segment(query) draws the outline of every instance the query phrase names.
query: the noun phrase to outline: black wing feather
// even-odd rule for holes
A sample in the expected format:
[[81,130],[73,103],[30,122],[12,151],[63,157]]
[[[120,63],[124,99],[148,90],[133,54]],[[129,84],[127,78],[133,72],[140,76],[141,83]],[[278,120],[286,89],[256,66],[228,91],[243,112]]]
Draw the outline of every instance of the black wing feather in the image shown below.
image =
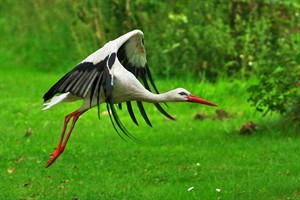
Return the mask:
[[115,125],[114,118],[113,120],[110,108],[110,104],[108,102],[106,105],[108,113],[109,113],[109,116],[112,124],[115,130],[121,138],[125,141],[126,141],[119,132]]
[[[100,73],[100,75],[96,77],[96,78],[92,85],[90,95],[90,108],[93,102],[94,97],[95,98],[97,92],[95,91],[98,91],[98,88],[101,88],[101,84],[102,86],[101,82],[103,73],[104,72]],[[99,95],[101,94],[98,94],[98,97],[100,97]]]
[[62,93],[70,92],[74,95],[84,98],[87,93],[89,90],[92,84],[95,80],[105,69],[105,67],[107,59],[106,57],[105,59],[98,63],[94,65],[92,62],[85,62],[81,63],[78,65],[72,70],[64,76],[56,83],[45,93],[43,97],[45,102],[46,101],[50,99],[57,94]]
[[129,102],[126,102],[127,109],[131,118],[136,125],[139,126],[139,125],[134,114],[130,100]]
[[[140,141],[130,134],[121,122],[118,116],[113,103],[112,102],[108,102],[107,104],[108,106],[108,110],[110,117],[111,121],[112,119],[111,115],[112,115],[114,120],[111,122],[113,123],[115,122],[122,132],[129,138],[137,142],[141,142]],[[114,125],[116,131],[118,132],[118,131]]]
[[146,74],[149,79],[152,86],[157,94],[159,94],[159,92],[154,82],[151,74],[147,64],[145,66],[145,70]]
[[141,101],[136,101],[140,112],[142,116],[146,122],[151,128],[152,126],[152,125],[146,113],[142,103]]

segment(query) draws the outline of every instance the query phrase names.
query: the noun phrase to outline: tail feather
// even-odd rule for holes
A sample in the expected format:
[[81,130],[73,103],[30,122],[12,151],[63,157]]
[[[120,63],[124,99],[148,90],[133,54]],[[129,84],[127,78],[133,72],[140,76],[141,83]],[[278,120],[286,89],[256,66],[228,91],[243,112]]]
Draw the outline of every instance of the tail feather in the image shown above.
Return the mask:
[[51,101],[42,105],[46,106],[41,110],[46,110],[59,103],[62,102],[68,98],[69,92],[65,93],[64,93],[58,96],[54,96],[51,100]]

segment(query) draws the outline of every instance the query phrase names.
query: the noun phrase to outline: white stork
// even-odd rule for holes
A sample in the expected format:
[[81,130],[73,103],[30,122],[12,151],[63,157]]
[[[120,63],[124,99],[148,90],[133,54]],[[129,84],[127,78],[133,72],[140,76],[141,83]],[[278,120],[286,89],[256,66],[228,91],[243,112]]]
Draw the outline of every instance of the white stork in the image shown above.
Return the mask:
[[[45,167],[52,165],[55,161],[63,152],[77,120],[86,111],[96,106],[98,107],[98,116],[100,119],[100,104],[105,103],[113,126],[117,133],[123,138],[119,133],[117,127],[127,136],[132,139],[136,140],[125,128],[118,117],[114,104],[118,104],[121,110],[121,103],[125,102],[130,116],[134,123],[138,125],[133,111],[131,102],[135,100],[142,116],[148,125],[152,126],[145,112],[142,102],[149,102],[154,104],[158,110],[168,118],[173,119],[159,104],[161,102],[194,102],[213,106],[217,105],[194,95],[182,88],[178,88],[164,93],[159,93],[154,83],[147,64],[143,38],[143,33],[139,30],[134,30],[108,43],[85,59],[50,88],[43,97],[45,102],[51,99],[51,101],[45,104],[44,111],[61,102],[69,102],[82,99],[83,103],[79,109],[65,116],[62,134],[55,152],[51,154],[51,158]],[[72,117],[73,119],[66,137],[64,138],[67,126]],[[152,87],[156,93],[150,92]],[[143,85],[139,82],[138,78],[142,81]],[[151,85],[151,89],[148,83],[148,81]],[[58,96],[54,95],[61,94]]]

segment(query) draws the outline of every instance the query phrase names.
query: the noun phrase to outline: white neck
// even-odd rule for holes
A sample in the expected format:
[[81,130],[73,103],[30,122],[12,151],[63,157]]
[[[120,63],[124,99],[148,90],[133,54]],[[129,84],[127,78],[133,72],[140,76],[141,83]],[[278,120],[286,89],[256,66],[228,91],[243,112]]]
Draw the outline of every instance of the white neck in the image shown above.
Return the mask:
[[149,90],[144,90],[143,93],[142,92],[140,96],[137,96],[137,99],[146,102],[154,103],[167,102],[173,102],[184,101],[184,100],[176,98],[176,96],[174,94],[175,90],[171,90],[167,92],[159,94],[155,94],[148,91]]

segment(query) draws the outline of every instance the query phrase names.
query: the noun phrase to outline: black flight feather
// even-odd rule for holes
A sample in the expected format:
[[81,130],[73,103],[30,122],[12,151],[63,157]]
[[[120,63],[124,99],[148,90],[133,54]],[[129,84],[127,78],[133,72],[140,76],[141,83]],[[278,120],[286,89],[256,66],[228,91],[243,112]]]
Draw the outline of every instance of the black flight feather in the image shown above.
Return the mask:
[[138,126],[139,126],[139,125],[134,114],[132,107],[131,102],[126,102],[127,109],[130,116],[133,122]]
[[159,94],[159,92],[154,82],[151,74],[149,68],[147,64],[145,66],[145,71],[147,75],[152,86],[157,94]]
[[96,64],[94,64],[91,62],[84,62],[77,65],[74,69],[69,72],[64,76],[57,82],[44,94],[43,98],[45,102],[52,98],[55,95],[61,93],[71,92],[72,94],[82,98],[84,98],[91,87],[93,82],[95,81],[97,75],[98,75],[103,71],[108,57],[105,58],[105,59],[100,62]]
[[115,125],[114,121],[111,115],[112,115],[111,112],[110,108],[110,104],[108,102],[106,105],[108,113],[109,113],[109,116],[112,124],[115,130],[121,138],[125,141],[126,141],[119,132]]
[[[100,105],[101,91],[101,85],[103,85],[98,83],[97,86],[98,87],[97,90],[97,103],[98,115],[98,119],[100,119]],[[103,74],[102,72],[99,76],[99,83],[102,79],[100,78],[102,78],[102,74]]]
[[175,120],[175,118],[174,118],[170,115],[161,107],[159,103],[154,103],[155,107],[164,115],[168,118],[172,120]]
[[[140,142],[140,141],[130,134],[121,122],[118,116],[113,103],[112,102],[111,98],[109,98],[107,103],[107,107],[110,117],[112,123],[117,133],[120,135],[114,123],[118,124],[117,125],[124,134],[129,138],[135,141],[136,142]],[[124,140],[124,139],[122,136],[121,138]]]
[[146,113],[142,103],[141,101],[136,101],[140,112],[142,115],[142,116],[146,122],[151,128],[152,126],[152,125]]
[[103,72],[101,72],[99,76],[98,74],[94,82],[93,83],[90,94],[90,108],[93,102],[94,97],[95,98],[97,92],[95,92],[100,90],[102,85],[101,80],[104,81],[102,80]]

